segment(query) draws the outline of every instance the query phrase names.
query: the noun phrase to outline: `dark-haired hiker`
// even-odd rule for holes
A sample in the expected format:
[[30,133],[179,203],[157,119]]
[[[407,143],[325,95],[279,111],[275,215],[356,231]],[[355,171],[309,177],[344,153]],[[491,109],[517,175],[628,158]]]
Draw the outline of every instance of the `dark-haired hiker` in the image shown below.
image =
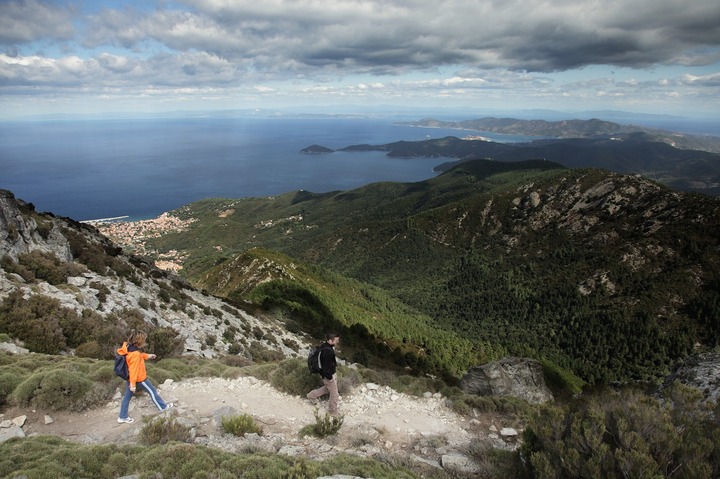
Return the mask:
[[312,402],[315,403],[319,397],[329,393],[328,408],[329,413],[334,416],[338,414],[339,395],[336,374],[336,359],[334,347],[339,343],[340,338],[338,333],[326,333],[326,342],[321,345],[320,361],[323,386],[308,393],[306,397]]
[[117,421],[120,423],[131,423],[135,420],[128,416],[129,403],[136,390],[137,384],[146,390],[153,402],[161,412],[173,407],[173,403],[165,403],[159,395],[147,376],[145,365],[145,359],[155,359],[156,355],[143,352],[141,350],[146,344],[147,334],[141,331],[133,331],[128,339],[116,353],[125,356],[128,365],[129,379],[126,383],[126,391],[121,403],[120,414]]

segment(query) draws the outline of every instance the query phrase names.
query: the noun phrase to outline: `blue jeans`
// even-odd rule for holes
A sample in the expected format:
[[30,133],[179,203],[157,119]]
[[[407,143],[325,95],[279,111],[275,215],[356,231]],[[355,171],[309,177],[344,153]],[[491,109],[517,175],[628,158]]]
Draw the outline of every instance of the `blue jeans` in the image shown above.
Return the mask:
[[[136,383],[136,387],[142,387],[149,395],[151,399],[156,406],[161,411],[165,409],[167,405],[159,395],[149,379],[144,380],[144,381]],[[134,394],[130,389],[129,381],[126,381],[126,389],[125,394],[122,400],[119,418],[124,419],[128,417],[129,403]]]

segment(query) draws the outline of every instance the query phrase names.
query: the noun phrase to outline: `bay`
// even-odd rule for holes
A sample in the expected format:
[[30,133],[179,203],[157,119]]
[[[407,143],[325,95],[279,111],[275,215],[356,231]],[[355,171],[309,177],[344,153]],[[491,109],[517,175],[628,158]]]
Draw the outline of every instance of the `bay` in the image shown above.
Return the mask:
[[304,155],[299,150],[314,143],[335,149],[355,144],[381,144],[402,140],[411,141],[448,136],[461,136],[467,132],[445,129],[426,129],[394,125],[388,119],[360,118],[159,118],[155,119],[26,121],[0,123],[0,188],[12,191],[16,197],[33,203],[38,211],[46,211],[80,220],[125,216],[135,219],[151,218],[194,201],[214,197],[230,198],[271,196],[302,189],[318,193],[349,189],[380,181],[414,182],[436,176],[433,168],[447,160],[442,158],[391,159],[381,152],[337,152],[325,155]]

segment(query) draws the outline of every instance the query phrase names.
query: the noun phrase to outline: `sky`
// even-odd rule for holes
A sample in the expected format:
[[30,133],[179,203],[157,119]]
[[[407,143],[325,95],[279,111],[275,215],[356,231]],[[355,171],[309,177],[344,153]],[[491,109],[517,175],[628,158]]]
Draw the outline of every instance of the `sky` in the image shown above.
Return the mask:
[[464,108],[474,110],[550,109],[568,111],[612,110],[718,118],[720,111],[720,2],[714,0],[246,0],[89,1],[0,0],[0,120],[32,115],[134,113],[236,109],[278,109],[292,107],[331,111],[364,107]]

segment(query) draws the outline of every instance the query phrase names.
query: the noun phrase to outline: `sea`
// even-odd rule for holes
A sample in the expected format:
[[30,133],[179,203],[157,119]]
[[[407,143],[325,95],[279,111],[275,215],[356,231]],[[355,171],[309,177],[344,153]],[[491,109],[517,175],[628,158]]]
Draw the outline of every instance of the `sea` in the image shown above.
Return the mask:
[[392,119],[359,117],[281,118],[236,118],[195,117],[85,120],[0,121],[0,189],[10,190],[18,198],[35,205],[36,210],[81,221],[118,217],[134,220],[148,219],[204,198],[234,198],[274,196],[300,189],[318,193],[351,189],[379,181],[412,182],[429,179],[437,174],[433,169],[448,158],[391,158],[382,152],[337,152],[320,155],[301,154],[300,149],[316,144],[336,150],[350,145],[386,143],[478,134],[496,141],[509,142],[528,141],[532,138],[436,128],[420,128],[396,125]]
[[448,160],[441,158],[395,159],[382,152],[337,152],[319,155],[302,154],[300,150],[314,144],[336,149],[357,144],[383,144],[401,140],[414,141],[451,135],[462,136],[467,133],[456,130],[428,129],[394,125],[391,120],[359,118],[154,118],[150,119],[21,121],[0,123],[0,188],[10,190],[18,198],[34,204],[37,210],[69,217],[80,221],[125,216],[130,220],[147,219],[204,198],[235,198],[272,196],[298,190],[320,193],[350,189],[380,181],[415,182],[436,176],[432,168]]

